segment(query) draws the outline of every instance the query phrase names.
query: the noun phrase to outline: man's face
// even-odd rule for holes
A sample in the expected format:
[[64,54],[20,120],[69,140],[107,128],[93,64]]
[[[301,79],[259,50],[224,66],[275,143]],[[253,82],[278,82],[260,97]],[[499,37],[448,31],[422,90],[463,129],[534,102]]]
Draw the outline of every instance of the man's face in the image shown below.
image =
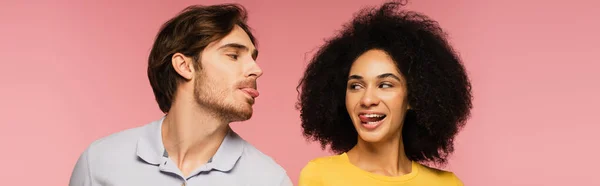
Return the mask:
[[247,34],[241,27],[235,26],[231,33],[222,39],[208,45],[203,51],[200,58],[201,68],[196,72],[194,87],[194,97],[198,105],[216,112],[219,116],[230,122],[248,120],[252,115],[253,111],[252,106],[258,94],[256,83],[257,78],[262,75],[262,71],[255,61],[257,56],[257,51],[255,47]]

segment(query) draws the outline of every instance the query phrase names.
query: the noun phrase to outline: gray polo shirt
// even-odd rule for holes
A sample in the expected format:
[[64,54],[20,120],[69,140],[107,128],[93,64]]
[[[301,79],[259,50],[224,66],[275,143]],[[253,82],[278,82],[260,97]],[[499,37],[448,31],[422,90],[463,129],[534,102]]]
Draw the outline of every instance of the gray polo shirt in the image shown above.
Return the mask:
[[262,186],[293,186],[284,169],[268,156],[262,153],[231,130],[227,135],[214,156],[204,165],[200,167],[187,177],[183,176],[176,164],[168,156],[162,142],[161,129],[163,118],[143,126],[119,132],[95,141],[82,153],[77,162],[71,176],[69,186],[169,186],[194,185],[227,186],[249,185]]

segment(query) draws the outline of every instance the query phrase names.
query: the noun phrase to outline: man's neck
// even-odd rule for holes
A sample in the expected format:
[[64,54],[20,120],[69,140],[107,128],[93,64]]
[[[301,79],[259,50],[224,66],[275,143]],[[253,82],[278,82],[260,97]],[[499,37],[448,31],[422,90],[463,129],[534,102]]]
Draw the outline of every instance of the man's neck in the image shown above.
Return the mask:
[[228,123],[222,120],[216,115],[189,104],[184,104],[180,105],[174,105],[163,121],[162,129],[162,140],[170,159],[176,163],[178,167],[186,177],[193,171],[209,161],[214,155],[223,141],[230,129]]
[[412,161],[409,160],[405,153],[403,144],[399,135],[377,143],[371,143],[364,141],[359,138],[357,145],[350,150],[347,154],[351,163],[360,168],[367,171],[387,176],[401,176],[410,173],[412,168]]

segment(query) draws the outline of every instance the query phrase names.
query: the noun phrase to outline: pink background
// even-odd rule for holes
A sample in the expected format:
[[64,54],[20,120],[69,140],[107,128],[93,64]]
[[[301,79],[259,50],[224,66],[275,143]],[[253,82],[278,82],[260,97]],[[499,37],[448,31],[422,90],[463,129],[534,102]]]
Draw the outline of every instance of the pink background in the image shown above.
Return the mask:
[[[598,133],[600,121],[597,116],[600,92],[598,55],[600,47],[599,3],[592,1],[569,1],[527,0],[516,1],[446,0],[412,0],[410,8],[427,14],[439,21],[464,59],[474,86],[475,104],[472,118],[457,140],[456,152],[446,169],[453,171],[468,185],[600,185],[594,170],[599,166]],[[161,117],[146,76],[146,59],[153,39],[160,25],[187,5],[199,3],[211,4],[225,1],[118,1],[86,2],[65,0],[29,2],[9,0],[0,2],[0,54],[2,61],[0,71],[0,118],[0,158],[3,162],[0,171],[0,185],[66,185],[77,157],[93,140],[124,129],[143,125]],[[300,170],[311,158],[327,155],[316,143],[309,144],[301,136],[298,113],[294,108],[297,94],[295,88],[311,52],[345,22],[363,5],[375,5],[383,1],[315,0],[291,1],[263,0],[259,1],[239,0],[250,11],[250,24],[255,30],[260,43],[259,62],[265,73],[259,80],[261,95],[256,105],[254,118],[246,122],[232,124],[239,134],[282,164],[295,184]]]

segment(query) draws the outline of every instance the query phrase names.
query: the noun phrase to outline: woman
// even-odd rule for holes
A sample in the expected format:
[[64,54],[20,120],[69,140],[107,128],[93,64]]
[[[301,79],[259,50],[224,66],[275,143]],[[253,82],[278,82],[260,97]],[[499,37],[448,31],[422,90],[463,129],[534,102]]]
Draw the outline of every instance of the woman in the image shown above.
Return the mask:
[[376,9],[364,9],[332,39],[322,46],[308,66],[299,86],[301,94],[298,104],[301,114],[303,133],[308,138],[320,142],[323,148],[329,146],[337,155],[318,158],[310,161],[300,173],[299,186],[340,185],[383,185],[464,185],[454,173],[432,168],[427,165],[445,165],[449,154],[453,153],[453,139],[469,117],[472,105],[471,86],[464,68],[459,58],[445,39],[445,35],[436,22],[418,13],[399,10],[403,3],[389,2]]

